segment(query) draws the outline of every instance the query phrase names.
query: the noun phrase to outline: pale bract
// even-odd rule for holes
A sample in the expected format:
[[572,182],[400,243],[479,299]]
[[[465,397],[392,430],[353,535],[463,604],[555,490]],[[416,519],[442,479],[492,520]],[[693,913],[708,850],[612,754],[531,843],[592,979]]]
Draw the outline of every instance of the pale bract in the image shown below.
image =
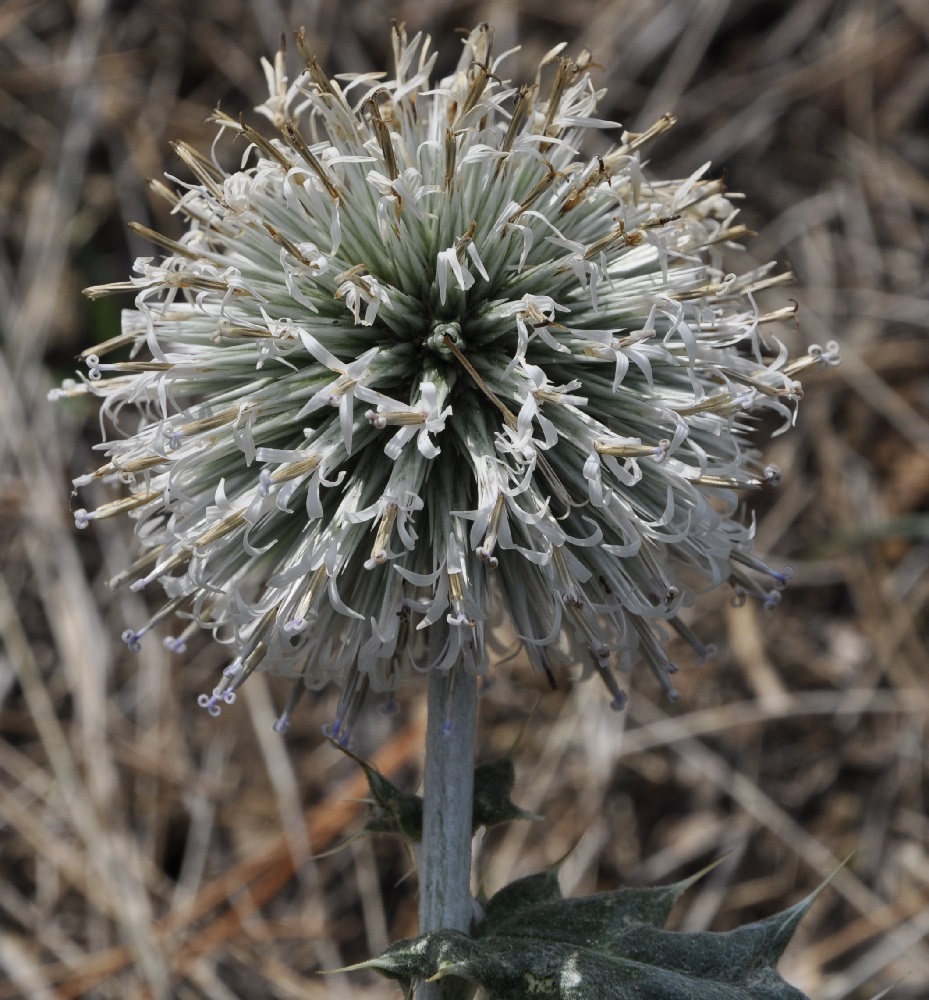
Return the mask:
[[[704,654],[700,640],[678,617],[700,591],[725,584],[772,604],[785,577],[752,555],[752,522],[737,511],[739,492],[777,478],[749,442],[758,417],[768,411],[779,429],[792,424],[804,367],[835,362],[834,344],[791,360],[768,326],[791,316],[790,306],[763,315],[754,294],[789,278],[768,267],[737,275],[722,270],[723,250],[745,233],[721,184],[703,168],[681,181],[657,181],[644,170],[639,150],[673,123],[669,116],[638,136],[597,118],[591,59],[550,52],[529,86],[510,86],[486,25],[469,34],[455,73],[435,83],[428,39],[394,30],[395,79],[365,75],[329,80],[299,38],[307,68],[289,83],[283,54],[265,67],[270,88],[262,130],[216,112],[219,130],[238,139],[241,165],[233,173],[187,146],[176,147],[194,180],[156,188],[188,226],[179,242],[145,231],[169,256],[139,259],[132,280],[87,290],[136,294],[119,336],[84,353],[87,371],[55,395],[95,394],[112,431],[103,466],[75,481],[80,489],[115,482],[126,494],[76,514],[77,525],[127,512],[143,552],[119,580],[163,589],[166,601],[151,620],[123,636],[132,649],[162,621],[180,620],[167,645],[178,653],[200,628],[230,647],[230,665],[201,703],[215,714],[255,668],[297,679],[279,729],[302,692],[336,680],[345,691],[334,735],[345,738],[367,690],[392,691],[411,670],[487,670],[491,632],[511,634],[549,679],[564,665],[580,663],[602,676],[617,706],[625,698],[615,674],[643,660],[672,696],[664,622]],[[584,154],[584,133],[592,128],[618,137],[603,156]]]

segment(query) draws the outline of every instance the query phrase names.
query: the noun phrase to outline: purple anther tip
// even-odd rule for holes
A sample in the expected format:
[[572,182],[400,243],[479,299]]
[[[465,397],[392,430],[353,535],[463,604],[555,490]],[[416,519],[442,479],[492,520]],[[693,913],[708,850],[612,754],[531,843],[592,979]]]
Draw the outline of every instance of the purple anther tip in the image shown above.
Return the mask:
[[350,734],[349,730],[343,728],[342,721],[337,719],[332,725],[324,725],[322,728],[323,733],[331,740],[341,747],[347,747],[349,743]]
[[135,632],[131,629],[126,629],[121,636],[122,640],[132,652],[136,653],[140,651],[141,647],[139,640],[141,638],[140,634]]
[[205,709],[212,717],[218,717],[221,713],[221,708],[215,695],[200,694],[197,699],[198,706]]
[[708,660],[716,656],[718,652],[718,647],[713,643],[706,645],[698,657],[698,663],[703,666]]

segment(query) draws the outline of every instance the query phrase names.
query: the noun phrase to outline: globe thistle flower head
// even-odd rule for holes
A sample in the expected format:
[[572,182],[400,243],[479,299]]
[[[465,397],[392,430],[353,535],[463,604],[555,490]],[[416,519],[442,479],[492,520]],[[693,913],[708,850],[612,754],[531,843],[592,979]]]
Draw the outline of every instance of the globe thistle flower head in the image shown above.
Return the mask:
[[[656,181],[646,174],[639,151],[673,122],[668,116],[640,135],[599,119],[589,53],[572,60],[554,48],[529,86],[510,85],[483,24],[468,35],[455,73],[434,84],[428,39],[394,28],[394,78],[368,74],[329,79],[298,37],[307,68],[289,83],[283,53],[265,67],[270,91],[260,128],[216,112],[220,133],[238,139],[242,164],[231,172],[184,144],[175,148],[194,180],[154,186],[189,226],[177,242],[137,226],[168,256],[139,259],[132,280],[89,289],[87,294],[134,293],[119,336],[84,353],[87,372],[56,395],[96,395],[117,436],[101,445],[108,461],[75,485],[112,481],[128,486],[128,495],[76,513],[77,526],[127,512],[143,553],[120,578],[137,590],[160,585],[166,600],[149,622],[123,636],[132,649],[167,618],[183,622],[166,644],[177,652],[203,627],[230,648],[231,663],[202,703],[214,715],[255,668],[297,679],[279,729],[302,692],[335,679],[345,690],[333,733],[344,739],[368,689],[391,692],[411,669],[487,671],[489,632],[499,617],[507,619],[530,660],[548,675],[579,658],[603,678],[617,707],[625,698],[614,673],[643,660],[673,697],[662,623],[707,652],[678,614],[703,590],[725,584],[772,604],[785,577],[752,555],[752,526],[736,513],[738,494],[776,479],[749,441],[758,417],[770,410],[784,429],[793,422],[802,369],[835,361],[834,344],[794,360],[764,328],[793,310],[760,313],[754,293],[789,279],[768,267],[738,275],[721,270],[722,249],[744,234],[721,184],[701,169],[682,181]],[[588,130],[614,131],[619,141],[602,157],[582,152]],[[102,360],[124,348],[129,360]]]

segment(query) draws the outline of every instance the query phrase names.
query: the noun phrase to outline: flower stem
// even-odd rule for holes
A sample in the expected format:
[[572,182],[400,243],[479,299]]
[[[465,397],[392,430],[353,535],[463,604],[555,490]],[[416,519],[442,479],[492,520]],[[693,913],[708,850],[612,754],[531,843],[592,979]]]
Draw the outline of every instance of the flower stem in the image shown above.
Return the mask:
[[[424,787],[423,833],[419,858],[420,874],[420,934],[444,928],[469,932],[472,915],[472,899],[470,891],[471,832],[477,702],[476,679],[457,665],[448,671],[431,670],[428,676],[428,706]],[[454,994],[441,982],[425,984],[418,994],[421,1000],[444,1000]]]

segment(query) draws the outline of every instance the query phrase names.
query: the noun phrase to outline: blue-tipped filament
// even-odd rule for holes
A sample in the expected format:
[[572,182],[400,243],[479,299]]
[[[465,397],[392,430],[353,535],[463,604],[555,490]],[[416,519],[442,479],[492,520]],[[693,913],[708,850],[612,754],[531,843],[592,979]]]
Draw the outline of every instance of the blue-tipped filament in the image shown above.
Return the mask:
[[197,699],[198,705],[206,710],[212,717],[218,717],[221,713],[221,708],[219,704],[219,700],[214,693],[213,695],[200,694]]
[[386,716],[392,716],[397,714],[400,708],[399,703],[395,697],[393,692],[390,691],[379,707],[379,711]]
[[238,689],[262,661],[268,650],[267,644],[259,642],[243,657],[237,658],[223,670],[222,678],[210,695],[202,694],[197,697],[198,705],[206,710],[214,717],[220,714],[221,707],[220,702],[232,705],[236,699],[236,693]]
[[617,711],[621,711],[625,708],[628,698],[626,692],[620,687],[614,674],[607,664],[598,659],[595,669],[610,694],[611,698],[610,704],[611,708]]
[[369,677],[354,670],[342,693],[337,707],[335,719],[331,725],[322,727],[325,735],[339,745],[344,747],[348,746],[352,732],[363,707],[369,686]]
[[141,649],[140,639],[145,632],[137,632],[131,629],[127,629],[122,632],[121,639],[133,653],[138,653]]
[[668,622],[679,636],[695,651],[700,665],[704,665],[710,658],[716,655],[717,649],[714,644],[705,644],[688,625],[677,617],[672,617]]
[[286,731],[289,725],[291,716],[297,705],[306,691],[306,686],[302,677],[296,679],[284,708],[272,726],[275,733],[282,734]]

